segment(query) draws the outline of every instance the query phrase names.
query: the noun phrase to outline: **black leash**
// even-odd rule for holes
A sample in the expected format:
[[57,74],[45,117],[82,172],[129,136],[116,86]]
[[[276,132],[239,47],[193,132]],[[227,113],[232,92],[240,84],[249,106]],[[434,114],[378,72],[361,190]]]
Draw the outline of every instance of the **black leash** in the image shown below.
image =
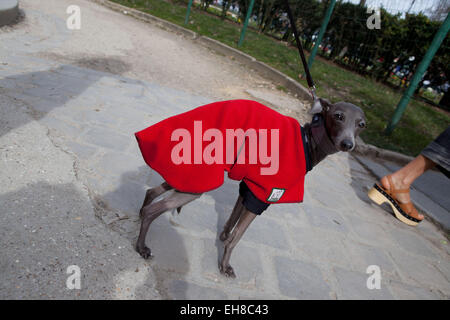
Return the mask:
[[306,60],[303,50],[303,48],[299,38],[295,22],[290,8],[288,0],[285,0],[286,4],[287,11],[292,29],[293,29],[294,35],[299,53],[302,61],[306,76],[307,81],[313,100],[317,100],[317,98],[315,92],[315,85],[312,79]]

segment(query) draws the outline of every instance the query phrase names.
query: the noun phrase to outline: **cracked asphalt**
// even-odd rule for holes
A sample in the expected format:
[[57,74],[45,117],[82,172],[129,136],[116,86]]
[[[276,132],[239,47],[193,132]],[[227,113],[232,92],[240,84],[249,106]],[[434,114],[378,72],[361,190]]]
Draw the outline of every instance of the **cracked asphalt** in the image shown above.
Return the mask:
[[[184,207],[180,215],[168,212],[152,224],[147,241],[154,254],[153,260],[145,261],[133,250],[139,227],[138,211],[147,187],[159,184],[162,179],[147,167],[141,158],[133,133],[167,117],[218,99],[271,96],[272,106],[287,114],[304,114],[305,106],[285,93],[274,90],[274,84],[226,57],[217,55],[190,40],[110,10],[89,1],[39,1],[23,0],[21,4],[26,19],[15,26],[0,28],[0,200],[0,298],[5,299],[229,299],[448,299],[450,295],[450,271],[449,246],[444,233],[426,219],[418,228],[411,228],[394,219],[388,210],[372,205],[365,193],[375,178],[367,169],[368,165],[348,154],[332,155],[307,175],[304,204],[273,205],[253,223],[234,252],[231,261],[238,279],[227,279],[218,273],[217,262],[223,250],[218,235],[230,213],[237,194],[237,182],[228,179],[221,188],[205,194],[198,200]],[[83,12],[82,28],[79,32],[68,30],[65,25],[67,5],[78,4]],[[367,268],[372,265],[379,266],[382,276],[380,289],[367,289]],[[69,276],[67,267],[78,265],[81,272],[81,289],[67,289],[66,282]]]

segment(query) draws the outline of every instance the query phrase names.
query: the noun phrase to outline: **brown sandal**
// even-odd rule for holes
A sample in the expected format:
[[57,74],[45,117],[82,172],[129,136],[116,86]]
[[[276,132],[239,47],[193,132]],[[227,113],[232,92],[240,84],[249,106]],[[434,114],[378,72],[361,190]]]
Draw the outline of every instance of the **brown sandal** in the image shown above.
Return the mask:
[[396,199],[395,194],[400,193],[409,193],[410,189],[394,189],[394,185],[391,179],[390,174],[387,177],[390,186],[389,190],[386,189],[379,184],[375,184],[373,188],[369,190],[368,194],[369,198],[377,204],[380,205],[385,202],[388,202],[392,208],[396,217],[401,221],[411,226],[415,226],[423,220],[419,218],[419,214],[415,207],[413,206],[412,202],[405,203],[401,203]]

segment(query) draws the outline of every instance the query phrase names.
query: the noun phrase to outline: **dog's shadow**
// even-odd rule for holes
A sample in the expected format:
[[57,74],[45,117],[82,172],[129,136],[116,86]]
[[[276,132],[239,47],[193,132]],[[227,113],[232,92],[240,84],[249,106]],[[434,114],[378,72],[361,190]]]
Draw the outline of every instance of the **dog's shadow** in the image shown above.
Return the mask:
[[[176,279],[184,278],[190,270],[190,258],[185,244],[186,240],[171,223],[171,212],[165,212],[152,223],[147,233],[146,244],[152,251],[152,257],[148,260],[141,259],[149,264],[156,278],[156,289],[167,299],[186,299],[188,295],[188,289],[186,285],[180,285]],[[120,182],[114,190],[105,193],[97,192],[100,204],[104,207],[101,214],[101,219],[112,229],[126,238],[135,246],[140,230],[141,221],[139,214],[145,195],[146,190],[159,185],[164,181],[158,174],[146,166],[141,166],[136,170],[123,173],[120,178]],[[145,284],[138,290],[145,290]],[[154,202],[161,200],[159,196]],[[147,286],[154,286],[150,282]]]
[[[218,264],[222,257],[225,246],[219,237],[226,222],[229,218],[238,197],[239,182],[231,180],[225,177],[223,185],[219,188],[203,194],[201,198],[183,206],[179,214],[174,210],[165,212],[152,223],[147,234],[146,245],[151,249],[154,256],[149,262],[154,272],[158,282],[157,286],[162,292],[169,291],[167,298],[184,299],[207,299],[209,294],[221,297],[214,289],[198,289],[196,285],[192,285],[181,279],[189,277],[189,272],[199,273],[192,267],[198,263],[206,279],[219,278]],[[157,173],[146,166],[142,166],[136,170],[123,173],[117,188],[112,191],[104,193],[101,197],[111,211],[119,211],[126,216],[123,220],[115,217],[117,221],[112,223],[111,227],[123,235],[135,245],[138,236],[141,222],[138,213],[143,201],[147,189],[160,185],[164,181]],[[238,282],[250,282],[245,273],[238,275]],[[200,257],[193,257],[196,251],[195,246],[199,246],[204,249]],[[156,203],[174,191],[170,191],[154,200]],[[215,238],[214,245],[212,245],[211,232]],[[216,263],[211,262],[213,255]]]

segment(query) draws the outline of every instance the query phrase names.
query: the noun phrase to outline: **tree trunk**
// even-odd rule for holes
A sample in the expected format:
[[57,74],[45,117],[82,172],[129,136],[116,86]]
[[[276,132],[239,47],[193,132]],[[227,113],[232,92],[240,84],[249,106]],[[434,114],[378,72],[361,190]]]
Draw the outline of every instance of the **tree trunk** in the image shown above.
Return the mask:
[[266,0],[261,0],[261,3],[259,9],[258,16],[259,22],[258,27],[258,31],[261,31],[262,26],[263,22],[264,12],[264,1]]
[[273,14],[271,14],[271,13],[275,0],[268,0],[270,1],[266,9],[264,16],[264,25],[262,29],[263,33],[265,31],[268,26],[271,26],[267,23],[271,23],[273,19]]
[[222,11],[221,18],[223,21],[226,17],[226,14],[229,9],[230,8],[232,3],[231,4],[231,0],[227,0],[229,1],[224,1],[222,4]]
[[441,99],[439,103],[439,105],[443,107],[448,110],[450,110],[450,89],[447,89],[447,92],[445,92],[443,97]]

